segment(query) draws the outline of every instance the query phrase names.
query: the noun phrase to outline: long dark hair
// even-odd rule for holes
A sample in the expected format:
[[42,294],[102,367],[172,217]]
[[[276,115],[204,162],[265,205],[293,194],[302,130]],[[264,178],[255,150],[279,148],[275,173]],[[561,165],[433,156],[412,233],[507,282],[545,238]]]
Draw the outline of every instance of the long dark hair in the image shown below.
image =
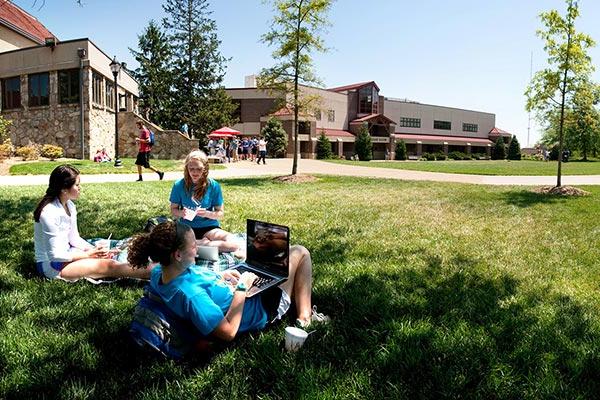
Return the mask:
[[127,259],[130,265],[135,268],[146,268],[149,259],[154,262],[158,262],[163,266],[168,266],[173,262],[172,256],[175,251],[182,249],[185,244],[185,234],[192,229],[188,225],[170,221],[155,226],[150,233],[139,234],[134,237],[128,247],[128,255]]
[[49,181],[49,185],[44,196],[38,204],[33,214],[35,222],[39,222],[42,210],[49,203],[58,198],[62,189],[70,189],[76,182],[76,180],[80,173],[76,168],[67,164],[65,165],[61,165],[55,168],[50,175]]

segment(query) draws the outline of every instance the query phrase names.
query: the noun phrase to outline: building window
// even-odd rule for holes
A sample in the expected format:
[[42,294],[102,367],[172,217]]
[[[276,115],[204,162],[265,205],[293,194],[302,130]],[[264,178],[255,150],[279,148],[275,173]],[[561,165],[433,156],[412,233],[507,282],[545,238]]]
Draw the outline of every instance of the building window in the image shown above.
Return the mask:
[[328,122],[335,122],[335,110],[328,110]]
[[92,102],[98,105],[102,105],[102,83],[103,79],[102,76],[94,72],[93,71],[92,78]]
[[418,118],[401,117],[399,123],[400,127],[420,128],[421,126],[421,120],[422,119]]
[[478,132],[478,126],[477,124],[467,123],[463,123],[463,131],[468,132]]
[[12,109],[21,108],[20,83],[20,77],[13,77],[13,78],[2,79],[2,109]]
[[434,124],[433,127],[434,129],[447,130],[451,130],[451,122],[449,121],[442,121],[434,120]]
[[45,73],[33,74],[29,75],[29,107],[41,106],[45,106],[49,105],[49,73],[47,72]]
[[368,85],[370,86],[363,87],[358,90],[359,101],[359,105],[358,114],[374,114],[378,113],[378,109],[379,103],[378,98],[378,94],[377,90],[374,85]]
[[321,121],[322,116],[321,115],[321,111],[322,110],[319,109],[315,110],[314,114],[315,118],[317,121]]
[[105,91],[105,101],[106,107],[110,109],[114,109],[115,108],[114,99],[114,86],[111,82],[107,81],[106,80]]
[[299,121],[298,124],[298,134],[309,135],[310,133],[310,122],[306,121]]
[[72,69],[74,70],[58,71],[58,87],[59,103],[64,104],[79,103],[79,69]]

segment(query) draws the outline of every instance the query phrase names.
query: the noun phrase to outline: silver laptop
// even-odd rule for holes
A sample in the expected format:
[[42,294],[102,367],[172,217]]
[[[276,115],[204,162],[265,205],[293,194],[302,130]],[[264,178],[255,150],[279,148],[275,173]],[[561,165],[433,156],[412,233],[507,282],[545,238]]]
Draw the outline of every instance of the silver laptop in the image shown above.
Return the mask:
[[288,279],[289,273],[289,263],[290,231],[288,227],[261,221],[247,219],[247,239],[246,244],[247,256],[246,261],[227,269],[232,270],[237,270],[240,274],[246,271],[254,272],[258,277],[252,287],[248,288],[247,297],[251,297],[269,288],[280,284]]

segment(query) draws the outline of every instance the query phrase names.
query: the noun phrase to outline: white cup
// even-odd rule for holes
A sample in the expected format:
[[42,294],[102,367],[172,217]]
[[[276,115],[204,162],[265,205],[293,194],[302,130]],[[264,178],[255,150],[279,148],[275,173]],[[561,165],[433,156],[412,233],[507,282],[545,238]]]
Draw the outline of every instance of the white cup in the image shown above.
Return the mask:
[[96,249],[105,249],[107,252],[110,248],[110,240],[106,239],[100,239],[95,242]]
[[285,327],[285,346],[286,350],[294,352],[298,350],[304,343],[309,333],[299,328],[293,327]]

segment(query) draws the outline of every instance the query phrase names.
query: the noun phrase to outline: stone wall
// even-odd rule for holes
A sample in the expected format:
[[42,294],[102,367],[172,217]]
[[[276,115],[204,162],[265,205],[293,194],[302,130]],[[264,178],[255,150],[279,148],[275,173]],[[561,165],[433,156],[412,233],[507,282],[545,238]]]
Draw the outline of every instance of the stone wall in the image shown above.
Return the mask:
[[199,139],[191,139],[180,132],[176,130],[166,130],[149,122],[139,115],[133,112],[119,112],[119,152],[122,157],[136,157],[138,150],[138,146],[134,139],[139,136],[139,132],[136,126],[136,121],[141,120],[150,129],[154,132],[156,144],[151,151],[154,158],[163,159],[179,159],[184,158],[190,151],[199,149]]

